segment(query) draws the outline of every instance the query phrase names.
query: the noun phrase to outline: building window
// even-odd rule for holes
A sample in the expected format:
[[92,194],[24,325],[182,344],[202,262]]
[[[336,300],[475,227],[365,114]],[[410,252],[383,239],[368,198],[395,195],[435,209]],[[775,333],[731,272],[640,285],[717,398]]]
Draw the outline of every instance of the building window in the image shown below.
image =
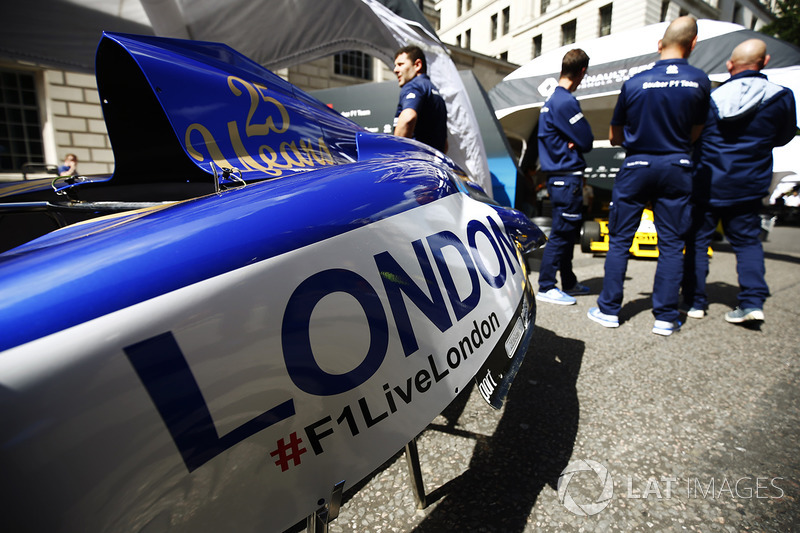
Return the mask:
[[571,44],[575,43],[576,39],[576,20],[573,20],[562,25],[562,37],[561,42],[562,46]]
[[610,35],[611,31],[612,11],[612,4],[608,4],[608,5],[601,7],[599,11],[600,17],[600,23],[599,36],[603,36]]
[[661,6],[660,21],[662,22],[666,21],[668,13],[670,1],[668,0],[663,0]]
[[24,163],[44,163],[44,150],[42,138],[40,117],[34,77],[32,73],[2,70],[0,74],[0,171],[8,172],[21,170]]
[[471,10],[472,4],[472,0],[466,0],[466,10],[467,12]]
[[462,15],[463,1],[464,0],[457,0],[457,17],[459,17]]
[[550,0],[541,0],[540,13],[540,14],[544,14],[546,13],[548,9],[550,4]]
[[503,16],[503,27],[502,34],[504,35],[508,34],[510,27],[510,7],[505,7],[502,12]]
[[499,55],[499,59],[500,59],[507,62],[508,60],[508,52],[506,51],[507,52],[503,52]]
[[541,34],[534,37],[532,41],[532,58],[538,58],[542,53],[542,36]]
[[737,2],[735,2],[733,12],[732,22],[738,24],[743,24],[742,6]]
[[464,36],[464,48],[466,49],[470,49],[471,45],[471,30],[466,30]]
[[490,26],[491,24],[490,33],[490,39],[494,41],[497,37],[498,27],[498,16],[499,15],[495,14],[491,16]]
[[340,75],[348,76],[365,80],[372,80],[373,76],[372,69],[372,57],[360,51],[348,51],[335,54],[334,59],[334,73]]

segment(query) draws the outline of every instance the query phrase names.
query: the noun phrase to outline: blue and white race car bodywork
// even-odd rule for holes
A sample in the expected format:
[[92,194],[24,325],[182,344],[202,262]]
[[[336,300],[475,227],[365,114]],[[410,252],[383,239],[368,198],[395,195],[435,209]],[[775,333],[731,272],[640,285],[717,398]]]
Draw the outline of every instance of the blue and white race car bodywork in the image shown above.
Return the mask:
[[[224,45],[105,33],[97,51],[98,86],[116,162],[114,176],[23,182],[0,189],[0,227],[15,229],[4,237],[16,246],[0,256],[0,531],[258,531],[286,529],[325,504],[337,482],[354,485],[413,439],[474,378],[487,401],[499,408],[530,342],[535,309],[522,254],[542,243],[543,234],[521,213],[482,201],[461,170],[443,155],[416,142],[369,133]],[[51,219],[67,226],[47,233]]]

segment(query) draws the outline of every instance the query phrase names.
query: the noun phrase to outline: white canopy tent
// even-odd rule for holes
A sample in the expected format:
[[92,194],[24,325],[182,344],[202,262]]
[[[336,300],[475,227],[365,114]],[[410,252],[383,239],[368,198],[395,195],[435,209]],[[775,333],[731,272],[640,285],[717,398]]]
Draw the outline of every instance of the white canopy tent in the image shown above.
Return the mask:
[[[441,43],[412,0],[25,0],[4,5],[4,30],[0,35],[0,57],[69,70],[93,72],[94,52],[102,31],[136,33],[225,43],[262,65],[273,70],[321,58],[340,51],[359,50],[377,57],[389,65],[393,64],[394,51],[404,45],[414,43],[425,49],[431,78],[443,94],[448,105],[449,156],[468,171],[491,195],[491,183],[485,151],[475,116],[462,82],[445,46]],[[393,108],[397,102],[387,102]]]
[[[586,77],[574,94],[581,102],[583,112],[592,125],[596,139],[607,139],[610,120],[622,83],[637,72],[650,68],[658,59],[657,44],[669,23],[664,22],[562,47],[538,57],[510,74],[490,92],[490,100],[507,136],[527,141],[537,121],[540,107],[556,86],[564,53],[573,48],[581,48],[590,56],[590,62]],[[707,72],[712,81],[721,82],[729,77],[725,64],[735,46],[745,40],[756,37],[767,42],[768,52],[772,57],[767,69],[763,70],[770,80],[793,89],[796,99],[800,92],[800,48],[780,40],[735,24],[709,20],[700,20],[697,46],[688,61]]]

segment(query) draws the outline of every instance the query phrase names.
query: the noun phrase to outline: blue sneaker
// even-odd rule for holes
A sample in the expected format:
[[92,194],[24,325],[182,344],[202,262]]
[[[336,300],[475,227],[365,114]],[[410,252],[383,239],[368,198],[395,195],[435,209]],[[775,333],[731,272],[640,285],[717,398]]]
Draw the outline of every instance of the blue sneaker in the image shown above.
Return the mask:
[[669,336],[674,332],[678,332],[683,324],[679,321],[670,322],[670,321],[655,320],[652,332],[659,335],[665,336]]
[[610,328],[615,328],[619,327],[619,320],[617,316],[612,315],[608,315],[601,312],[598,307],[591,307],[587,313],[588,318],[600,324],[605,327]]
[[725,320],[730,323],[742,323],[748,321],[753,321],[764,322],[765,317],[762,309],[754,308],[750,308],[742,309],[738,307],[737,308],[725,314]]
[[539,291],[536,295],[536,299],[539,301],[557,304],[560,305],[572,305],[576,304],[576,299],[555,287],[545,292]]
[[590,293],[590,288],[579,283],[576,283],[572,288],[564,291],[567,295],[576,296],[586,295]]

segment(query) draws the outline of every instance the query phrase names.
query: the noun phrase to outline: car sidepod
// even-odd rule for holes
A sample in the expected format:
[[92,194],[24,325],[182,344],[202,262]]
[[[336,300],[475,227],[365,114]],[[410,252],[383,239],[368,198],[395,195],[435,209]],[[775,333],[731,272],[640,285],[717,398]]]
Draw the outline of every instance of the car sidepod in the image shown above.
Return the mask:
[[451,173],[424,161],[373,161],[315,171],[289,180],[264,182],[113,219],[98,219],[58,231],[0,256],[1,327],[0,386],[4,422],[0,427],[0,496],[5,504],[0,529],[10,531],[199,531],[285,529],[315,510],[340,480],[350,486],[379,466],[419,432],[475,377],[488,400],[502,395],[528,347],[534,312],[518,235],[537,231],[497,207],[476,201],[460,191]]

